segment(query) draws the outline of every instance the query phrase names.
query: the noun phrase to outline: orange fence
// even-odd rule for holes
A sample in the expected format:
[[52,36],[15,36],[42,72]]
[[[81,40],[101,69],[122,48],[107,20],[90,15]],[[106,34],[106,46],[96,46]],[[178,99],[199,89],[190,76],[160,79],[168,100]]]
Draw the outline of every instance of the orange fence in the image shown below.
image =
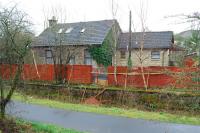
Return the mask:
[[35,66],[35,65],[26,64],[23,66],[22,79],[27,80],[35,80],[50,81],[54,80],[54,65],[39,65]]
[[1,72],[1,76],[2,78],[8,80],[6,79],[10,79],[10,77],[13,78],[16,72],[17,65],[11,65],[13,66],[5,64],[3,65],[1,65],[0,72]]
[[[24,80],[30,80],[53,81],[55,78],[55,70],[54,68],[58,69],[58,67],[54,67],[54,65],[49,65],[44,64],[36,65],[28,64],[24,64],[23,67],[23,71],[21,77]],[[62,78],[66,77],[67,81],[73,83],[81,83],[88,84],[92,83],[92,73],[91,75],[92,70],[92,66],[88,65],[67,65],[66,68],[66,70],[64,66],[62,66],[62,72],[64,77]],[[2,78],[4,79],[8,79],[11,77],[13,77],[16,71],[17,65],[12,65],[12,66],[5,64],[1,65],[0,64],[0,69]]]
[[[132,68],[134,69],[129,69],[126,67],[118,66],[117,69],[116,79],[115,81],[114,71],[114,67],[110,66],[109,68],[108,66],[108,85],[112,85],[125,86],[125,84],[128,86],[136,87],[140,87],[140,88],[144,87],[144,80],[145,80],[147,86],[151,88],[159,87],[157,88],[159,88],[172,86],[170,87],[174,87],[185,88],[190,87],[198,84],[200,83],[196,82],[192,81],[192,73],[195,72],[199,71],[199,69],[194,67],[186,67],[182,68],[176,67],[162,67],[156,66],[144,67],[142,72],[140,67]],[[144,79],[143,76],[142,75],[144,75]]]
[[75,83],[80,83],[91,84],[92,82],[92,66],[90,65],[69,65],[68,64],[66,73],[67,78],[66,78],[68,82]]
[[[115,81],[114,70],[114,66],[108,66],[107,73],[99,74],[94,73],[91,65],[68,65],[66,66],[62,66],[62,73],[63,79],[66,79],[70,83],[90,84],[93,83],[95,75],[98,76],[103,76],[103,79],[107,81],[110,86],[116,85],[119,86],[125,86],[125,85],[133,87],[144,87],[144,80],[142,74],[141,67],[135,67],[129,70],[127,67],[119,66],[117,68],[117,75],[116,73],[117,82]],[[152,88],[159,87],[159,88],[164,87],[170,87],[168,86],[189,88],[192,86],[196,86],[200,84],[200,79],[197,73],[196,77],[192,74],[199,72],[199,68],[195,67],[189,66],[183,68],[175,67],[165,67],[154,66],[150,67],[144,67],[143,72],[144,76],[147,86]],[[58,68],[58,66],[42,64],[38,65],[24,64],[22,73],[21,78],[24,80],[32,80],[51,81],[55,80],[55,73]],[[0,66],[1,77],[4,79],[8,79],[11,77],[13,77],[16,71],[17,65],[11,65],[4,64]],[[192,80],[194,77],[196,81]]]

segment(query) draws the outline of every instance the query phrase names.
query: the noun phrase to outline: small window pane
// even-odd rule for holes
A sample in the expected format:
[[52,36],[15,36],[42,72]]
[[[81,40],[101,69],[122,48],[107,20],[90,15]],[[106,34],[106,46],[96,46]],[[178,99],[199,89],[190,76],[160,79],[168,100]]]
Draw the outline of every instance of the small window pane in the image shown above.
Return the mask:
[[152,51],[151,54],[151,59],[160,59],[160,51]]
[[51,50],[46,50],[46,57],[48,58],[52,58],[52,54]]
[[84,52],[84,56],[90,58],[91,58],[91,56],[88,50],[85,50]]
[[84,51],[84,64],[88,65],[92,65],[92,59],[91,55],[87,49]]
[[80,31],[81,33],[85,32],[85,28],[84,28]]
[[59,29],[58,33],[62,33],[62,30],[64,29]]
[[74,63],[75,65],[75,56],[72,56],[70,59],[69,64],[73,65]]
[[69,28],[65,31],[65,33],[69,33],[74,29],[71,27]]
[[86,65],[92,65],[92,59],[90,58],[85,58],[84,63]]
[[45,52],[46,64],[53,64],[52,51],[50,50],[46,50]]
[[121,59],[125,59],[126,57],[126,52],[124,51],[120,51],[120,57]]
[[53,64],[53,59],[51,58],[46,58],[46,64]]

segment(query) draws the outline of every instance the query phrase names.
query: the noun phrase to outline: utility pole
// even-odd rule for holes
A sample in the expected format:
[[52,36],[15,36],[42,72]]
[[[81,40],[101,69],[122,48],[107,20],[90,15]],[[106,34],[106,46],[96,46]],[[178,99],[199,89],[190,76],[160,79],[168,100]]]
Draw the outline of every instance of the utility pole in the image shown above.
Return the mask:
[[129,60],[131,57],[131,38],[132,32],[131,27],[131,23],[132,15],[131,17],[131,12],[130,10],[129,19],[129,44],[128,48],[129,54]]
[[131,12],[130,10],[129,19],[129,39],[128,50],[127,48],[128,52],[128,58],[127,63],[128,69],[126,70],[125,81],[124,87],[126,90],[127,84],[128,73],[131,71],[132,66],[131,53],[131,37],[132,33],[131,28],[131,21],[132,17],[131,19],[132,15],[131,17]]
[[129,18],[129,39],[128,52],[128,60],[127,64],[130,69],[132,66],[131,53],[131,47],[132,33],[131,27],[132,23],[131,25],[132,18],[131,11],[130,9]]

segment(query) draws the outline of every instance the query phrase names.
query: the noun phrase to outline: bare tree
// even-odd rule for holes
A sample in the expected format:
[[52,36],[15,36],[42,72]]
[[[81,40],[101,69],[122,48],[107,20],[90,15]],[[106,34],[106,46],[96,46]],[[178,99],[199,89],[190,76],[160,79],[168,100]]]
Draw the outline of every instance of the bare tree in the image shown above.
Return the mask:
[[139,38],[135,40],[139,40],[140,41],[135,43],[137,44],[138,42],[139,44],[138,52],[135,52],[135,54],[137,57],[140,65],[141,73],[143,81],[144,86],[147,91],[148,87],[148,83],[147,85],[148,82],[145,77],[144,66],[144,64],[145,60],[149,58],[149,55],[145,55],[144,52],[145,35],[146,29],[147,28],[146,23],[146,17],[147,13],[145,9],[144,4],[142,1],[140,4],[140,10],[139,15],[138,15],[140,20],[141,26],[141,34],[138,36]]
[[117,85],[117,51],[116,53],[117,49],[117,39],[118,39],[117,37],[118,35],[115,22],[116,17],[118,8],[118,5],[115,6],[114,4],[114,0],[112,0],[111,6],[112,6],[111,10],[112,12],[112,17],[114,21],[113,22],[113,26],[114,24],[112,31],[112,33],[113,37],[112,35],[113,41],[113,48],[112,52],[113,50],[113,56],[114,54],[113,58],[114,70],[114,75],[115,85]]
[[[28,47],[31,42],[31,40],[29,34],[30,28],[29,30],[30,24],[25,13],[21,11],[18,10],[16,6],[15,6],[11,8],[2,8],[0,11],[0,31],[1,37],[0,35],[1,55],[1,59],[4,59],[4,61],[0,63],[5,63],[9,64],[10,68],[13,68],[11,67],[14,63],[16,66],[16,70],[14,73],[14,75],[10,75],[10,88],[5,88],[3,80],[4,74],[1,70],[0,79],[0,90],[1,98],[0,96],[1,117],[4,118],[5,116],[5,108],[11,99],[12,95],[17,88],[19,82],[20,83],[23,64],[25,55],[26,55],[28,48]],[[2,70],[2,65],[0,65],[0,69]],[[12,71],[14,70],[9,70]]]
[[[68,41],[65,38],[66,30],[70,30],[69,29],[65,29],[65,27],[58,29],[59,28],[55,25],[50,26],[49,24],[50,31],[53,33],[53,37],[51,36],[49,37],[48,42],[49,46],[49,50],[51,51],[53,63],[54,64],[55,80],[59,83],[65,82],[67,68],[66,65],[69,64],[71,59],[76,57],[74,56],[79,52],[76,46],[74,45],[66,46],[66,44],[64,44]],[[52,6],[52,11],[51,15],[53,15],[53,16],[52,20],[57,22],[58,18],[61,23],[66,23],[66,11],[61,8],[53,8]],[[48,15],[45,14],[47,14],[44,10],[45,22],[46,23],[48,19]],[[71,69],[73,69],[72,67]],[[53,20],[54,19],[56,20]]]
[[[52,45],[50,45],[49,49],[51,49],[53,64],[54,64],[55,78],[59,83],[63,82],[63,80],[67,80],[65,79],[67,75],[66,70],[67,67],[65,66],[71,63],[73,64],[74,63],[70,62],[73,57],[74,59],[76,54],[77,55],[79,51],[78,50],[76,46],[65,46],[63,39],[63,34],[65,33],[56,33],[54,34],[58,34],[59,37],[55,36],[54,40],[55,39],[56,41],[52,44],[53,43],[48,43]],[[71,68],[71,72],[72,70],[74,68]]]

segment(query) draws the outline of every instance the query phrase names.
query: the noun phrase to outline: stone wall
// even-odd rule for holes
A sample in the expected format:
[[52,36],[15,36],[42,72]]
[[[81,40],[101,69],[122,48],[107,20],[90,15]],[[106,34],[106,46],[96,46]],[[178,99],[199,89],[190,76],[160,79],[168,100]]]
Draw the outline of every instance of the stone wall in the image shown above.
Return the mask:
[[[189,114],[199,114],[200,112],[200,94],[196,92],[183,92],[183,91],[178,93],[174,92],[168,92],[156,90],[151,90],[147,91],[143,90],[123,90],[125,91],[119,90],[107,89],[97,97],[96,98],[100,101],[106,106],[128,107],[129,108],[138,107],[136,108],[154,111],[167,111],[171,112],[178,111],[178,113],[182,112],[186,112]],[[54,100],[58,100],[64,102],[81,103],[88,98],[94,97],[95,96],[102,92],[102,89],[98,88],[77,87],[67,88],[63,87],[65,86],[53,85],[48,85],[30,84],[26,84],[24,88],[27,90],[20,89],[19,91],[26,94],[27,95],[36,96],[40,98],[46,98]]]
[[[85,49],[89,48],[86,46],[63,46],[62,51],[62,55],[63,61],[66,61],[67,54],[70,52],[74,52],[74,54],[73,54],[75,58],[75,64],[79,64],[80,65],[84,64],[84,53]],[[45,58],[46,54],[45,51],[48,50],[49,50],[56,51],[52,53],[59,54],[59,49],[57,48],[56,50],[56,47],[52,48],[48,47],[36,47],[32,49],[36,60],[37,65],[38,64],[47,64],[46,57]],[[93,59],[92,61],[92,65],[95,66],[96,66],[96,63]],[[59,55],[55,55],[58,57],[59,57]]]

